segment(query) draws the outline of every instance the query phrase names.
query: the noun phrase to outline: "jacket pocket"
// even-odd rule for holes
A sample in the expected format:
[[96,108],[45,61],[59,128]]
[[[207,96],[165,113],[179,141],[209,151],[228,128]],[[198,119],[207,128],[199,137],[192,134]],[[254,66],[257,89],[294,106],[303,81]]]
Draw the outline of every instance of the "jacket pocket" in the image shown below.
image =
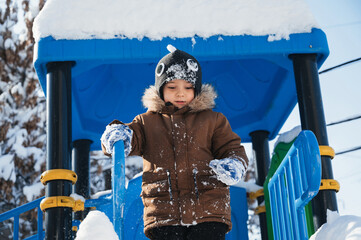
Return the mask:
[[214,173],[213,175],[211,171],[200,171],[194,176],[196,176],[196,180],[197,188],[199,193],[203,192],[205,190],[209,190],[219,188],[227,188],[227,185],[218,180],[216,175]]
[[202,208],[204,213],[207,213],[208,216],[217,216],[221,217],[230,216],[230,210],[231,212],[230,203],[230,196],[229,189],[227,188],[217,188],[219,189],[215,189],[204,191],[202,195],[201,202]]
[[173,199],[172,193],[171,190],[171,184],[170,175],[169,171],[160,171],[162,172],[152,173],[144,173],[143,176],[142,192],[141,195],[143,199],[144,206],[148,206],[151,201],[152,203],[155,199],[163,201],[168,201]]

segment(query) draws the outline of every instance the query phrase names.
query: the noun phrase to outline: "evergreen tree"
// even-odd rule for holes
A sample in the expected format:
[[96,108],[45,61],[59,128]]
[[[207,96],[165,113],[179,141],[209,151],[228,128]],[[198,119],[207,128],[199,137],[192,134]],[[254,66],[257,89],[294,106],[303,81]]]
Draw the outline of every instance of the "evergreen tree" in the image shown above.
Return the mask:
[[[32,63],[34,42],[31,29],[34,18],[44,4],[44,0],[34,1],[30,4],[30,0],[17,1],[11,0],[1,3],[0,10],[0,212],[6,211],[36,198],[43,194],[40,187],[35,188],[39,182],[41,172],[45,169],[45,145],[46,141],[45,126],[45,99],[38,82]],[[21,224],[21,233],[32,233],[31,223]],[[30,213],[21,217],[28,218],[34,213]]]

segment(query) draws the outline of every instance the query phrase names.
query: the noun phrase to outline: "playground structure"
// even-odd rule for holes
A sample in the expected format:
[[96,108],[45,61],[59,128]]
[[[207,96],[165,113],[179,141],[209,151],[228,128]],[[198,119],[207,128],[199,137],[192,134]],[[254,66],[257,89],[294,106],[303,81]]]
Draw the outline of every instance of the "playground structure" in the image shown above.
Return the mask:
[[[273,194],[270,202],[271,206],[269,209],[274,220],[272,221],[276,239],[308,239],[306,219],[303,207],[316,195],[320,186],[321,168],[321,164],[319,148],[317,141],[314,135],[311,131],[303,131],[298,137],[287,154],[282,164],[274,175],[273,182],[277,182],[277,184],[270,184],[270,188],[269,192]],[[75,210],[83,211],[84,207],[89,208],[95,208],[107,214],[108,218],[113,220],[115,231],[121,239],[147,239],[143,232],[142,210],[143,208],[142,202],[139,196],[141,192],[141,177],[136,177],[129,182],[127,189],[125,187],[125,169],[124,146],[122,142],[117,142],[114,148],[113,163],[112,186],[112,193],[105,194],[96,199],[88,199],[84,203],[76,201],[69,205],[73,201],[68,201],[68,206]],[[247,219],[248,221],[246,193],[245,189],[237,187],[230,187],[233,229],[227,234],[227,239],[248,239]],[[14,239],[18,239],[19,235],[19,215],[22,213],[32,209],[37,208],[38,220],[38,233],[26,239],[42,239],[45,235],[42,228],[43,213],[40,208],[45,209],[49,206],[44,206],[45,198],[43,197],[32,202],[1,215],[0,220],[3,221],[14,217]],[[72,227],[73,233],[79,227],[80,220],[72,220]],[[289,208],[285,206],[292,206]]]
[[[169,43],[195,56],[202,66],[204,82],[214,84],[219,96],[216,109],[226,115],[234,131],[241,137],[243,142],[252,142],[256,162],[257,184],[264,185],[270,165],[270,155],[267,141],[276,137],[283,124],[298,100],[303,130],[311,130],[302,133],[291,149],[273,175],[268,185],[270,208],[260,206],[259,211],[262,239],[306,239],[310,236],[306,229],[303,208],[312,197],[312,208],[313,228],[317,230],[326,220],[326,209],[337,210],[335,189],[325,187],[318,192],[322,177],[323,184],[333,182],[331,158],[334,154],[328,142],[317,70],[328,56],[327,39],[320,29],[313,29],[311,33],[292,34],[289,40],[267,41],[267,36],[220,36],[216,36],[206,39],[197,38],[196,45],[190,38],[178,39],[165,38],[161,41],[120,39],[58,40],[48,37],[40,40],[35,47],[34,65],[47,100],[47,170],[43,175],[43,181],[46,186],[46,198],[42,200],[42,209],[45,213],[45,233],[42,232],[42,217],[38,209],[38,234],[32,238],[63,239],[73,239],[73,229],[84,216],[80,213],[72,217],[73,210],[81,210],[85,207],[95,207],[108,215],[121,239],[142,239],[142,204],[139,197],[141,178],[132,179],[125,191],[124,176],[124,156],[121,145],[116,144],[113,172],[113,192],[96,200],[90,199],[89,180],[89,151],[100,149],[100,137],[106,124],[116,118],[129,123],[135,115],[143,112],[140,101],[144,88],[154,83],[154,70],[158,60],[167,53],[166,47]],[[227,239],[239,239],[247,233],[247,219],[246,194],[244,189],[231,187],[231,199],[233,230],[227,235]],[[278,178],[289,191],[277,194],[273,181]],[[303,186],[294,185],[285,172],[301,176]],[[84,204],[71,198],[73,183],[74,192],[88,199]],[[304,155],[296,157],[291,153],[296,149],[307,150]],[[297,221],[290,233],[282,226],[294,224],[292,220]],[[257,194],[259,205],[265,200],[262,194]],[[17,214],[0,215],[1,221]],[[269,235],[266,226],[273,226],[273,233]],[[272,218],[271,222],[266,219],[266,209]],[[294,167],[282,169],[287,164]],[[15,223],[14,240],[17,235]],[[35,207],[41,203],[37,199]],[[297,158],[298,164],[292,165]],[[281,214],[290,214],[283,218]],[[277,223],[277,219],[282,219],[281,223]]]

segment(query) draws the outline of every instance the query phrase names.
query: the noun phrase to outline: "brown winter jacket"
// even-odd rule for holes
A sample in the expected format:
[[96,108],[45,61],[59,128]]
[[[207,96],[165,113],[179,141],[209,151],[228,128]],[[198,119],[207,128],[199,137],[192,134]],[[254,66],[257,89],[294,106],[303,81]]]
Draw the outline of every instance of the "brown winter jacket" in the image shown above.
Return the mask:
[[[132,123],[126,124],[133,130],[132,147],[131,155],[138,155],[143,157],[142,197],[144,206],[144,229],[146,236],[150,237],[149,230],[154,227],[173,225],[193,225],[198,223],[212,221],[226,223],[231,230],[231,216],[229,187],[218,180],[215,174],[209,166],[209,162],[214,159],[222,159],[228,157],[240,160],[247,168],[248,160],[238,135],[233,132],[226,118],[223,114],[212,111],[216,95],[212,87],[206,84],[202,88],[202,92],[187,106],[178,110],[172,105],[168,107],[157,93],[153,86],[146,90],[142,100],[144,105],[149,110],[145,113],[136,116]],[[114,121],[111,123],[121,123],[118,121]]]

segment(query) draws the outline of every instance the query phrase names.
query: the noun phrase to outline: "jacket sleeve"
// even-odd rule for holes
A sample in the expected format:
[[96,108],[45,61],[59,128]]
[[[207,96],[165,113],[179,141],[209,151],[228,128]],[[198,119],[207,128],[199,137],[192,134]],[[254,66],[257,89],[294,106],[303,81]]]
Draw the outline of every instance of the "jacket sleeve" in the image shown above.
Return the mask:
[[[143,152],[144,140],[144,135],[143,128],[142,119],[140,115],[137,115],[131,123],[126,124],[118,120],[114,120],[108,125],[117,124],[122,124],[126,125],[133,131],[132,140],[131,144],[132,148],[130,153],[129,156],[142,156]],[[101,144],[102,150],[104,154],[110,157],[112,155],[107,153],[103,144]]]
[[134,118],[134,119],[131,123],[127,124],[126,125],[130,127],[133,131],[132,142],[131,141],[132,149],[130,153],[129,156],[142,156],[143,154],[144,147],[145,143],[144,124],[144,122],[140,114]]
[[237,134],[233,132],[229,123],[226,117],[221,113],[217,113],[216,125],[214,131],[212,138],[212,152],[215,159],[232,158],[237,159],[243,163],[247,170],[248,164],[248,159],[244,148],[241,144],[241,139]]

